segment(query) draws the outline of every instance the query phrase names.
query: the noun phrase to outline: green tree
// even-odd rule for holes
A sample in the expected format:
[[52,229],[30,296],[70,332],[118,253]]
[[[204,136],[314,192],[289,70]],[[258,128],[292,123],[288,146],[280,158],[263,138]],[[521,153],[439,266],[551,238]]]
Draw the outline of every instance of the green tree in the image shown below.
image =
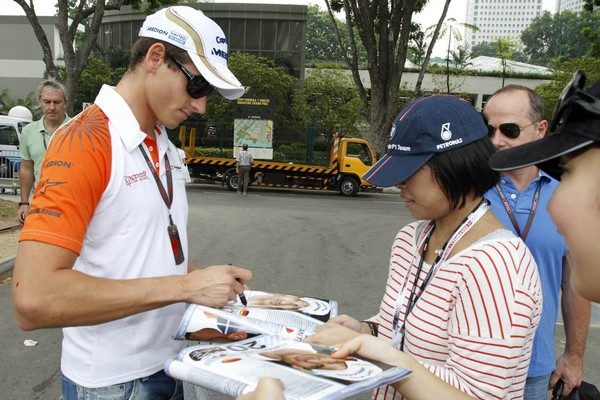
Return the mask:
[[42,113],[40,108],[35,94],[31,92],[24,98],[14,98],[10,97],[8,89],[4,89],[0,94],[0,114],[7,115],[11,108],[18,105],[23,106],[27,108],[32,112],[34,119],[42,118]]
[[[234,52],[229,55],[228,66],[234,74],[255,97],[272,97],[275,101],[275,112],[274,127],[281,127],[286,125],[288,106],[292,91],[296,78],[286,73],[284,69],[275,65],[273,60],[252,55],[247,53]],[[217,93],[212,93],[207,107],[206,120],[209,125],[216,126],[218,131],[232,130],[235,116],[235,107],[236,103],[225,99]]]
[[[398,111],[398,94],[402,73],[407,55],[408,42],[413,28],[412,19],[413,13],[421,11],[427,0],[388,1],[380,0],[325,0],[330,18],[334,24],[337,38],[342,48],[349,49],[349,53],[342,56],[350,69],[361,100],[361,113],[368,122],[368,129],[374,146],[380,150],[384,149],[392,123]],[[359,74],[358,39],[367,51],[367,67],[371,84],[370,93],[364,86]],[[341,31],[344,27],[337,23],[334,13],[343,10],[346,21],[345,28],[348,32],[348,42],[344,42]],[[357,38],[352,34],[356,28]]]
[[425,39],[425,35],[423,31],[418,27],[411,35],[409,45],[408,54],[407,56],[412,63],[416,65],[420,68],[425,60],[425,56],[427,52],[427,43]]
[[454,49],[450,51],[451,60],[455,68],[463,69],[468,66],[473,64],[469,60],[473,57],[467,46],[458,45],[455,51]]
[[[101,24],[105,11],[110,10],[119,10],[126,5],[130,5],[136,8],[142,7],[147,12],[151,12],[163,6],[178,3],[179,0],[57,0],[57,27],[64,54],[66,73],[64,81],[67,98],[72,100],[68,104],[67,111],[72,114],[74,110],[72,101],[79,81],[98,36]],[[22,8],[32,27],[35,35],[42,49],[47,75],[60,80],[60,72],[59,67],[55,65],[53,52],[45,32],[39,22],[38,17],[32,3],[25,0],[12,0]],[[82,41],[76,46],[77,33],[80,25],[84,26],[86,32]]]
[[569,60],[565,62],[557,68],[550,82],[536,87],[536,91],[540,96],[544,103],[544,116],[549,122],[552,118],[554,109],[557,101],[564,87],[570,80],[574,72],[579,69],[586,72],[587,80],[588,84],[600,79],[600,58],[596,57],[585,56],[577,59]]
[[496,57],[496,52],[492,43],[490,42],[484,41],[486,42],[481,42],[472,46],[471,53],[472,57],[485,56],[492,57]]
[[549,66],[553,59],[565,60],[582,57],[589,51],[590,45],[584,34],[584,30],[595,30],[600,28],[600,9],[595,11],[577,13],[569,11],[553,14],[547,11],[543,12],[540,16],[534,19],[529,27],[522,32],[521,39],[525,47],[524,51],[529,57],[531,63]]
[[307,75],[302,87],[295,92],[294,99],[293,112],[297,119],[305,123],[312,122],[320,129],[319,134],[323,137],[329,138],[332,132],[337,128],[345,133],[358,131],[358,126],[366,122],[360,112],[360,98],[351,77],[341,69],[323,68],[318,67]]
[[507,72],[510,68],[508,62],[508,61],[513,59],[513,55],[516,48],[516,45],[511,38],[507,37],[500,37],[494,42],[492,44],[496,54],[496,57],[501,60],[502,72],[502,87],[504,87],[506,78]]
[[83,102],[93,102],[103,84],[116,85],[124,73],[126,68],[122,68],[113,69],[102,60],[96,57],[91,57],[88,61],[82,73],[73,98],[73,107],[75,114],[81,111]]
[[[442,24],[438,34],[438,39],[443,38],[447,36],[448,40],[446,56],[446,81],[447,93],[450,93],[450,71],[451,49],[451,42],[453,38],[456,41],[462,41],[461,29],[467,29],[473,31],[477,31],[480,29],[475,25],[462,22],[458,22],[455,18],[448,18]],[[432,30],[438,26],[436,25],[428,27],[428,31]]]
[[[318,5],[309,5],[307,16],[307,31],[306,58],[307,62],[330,61],[339,62],[343,57],[340,43],[337,39],[334,26],[327,12],[320,9]],[[343,28],[340,31],[344,43],[349,43],[348,32],[345,26],[345,22],[337,19],[337,23]],[[361,64],[366,63],[366,52],[363,46],[359,45],[357,49],[359,62]],[[344,50],[348,52],[349,48]]]

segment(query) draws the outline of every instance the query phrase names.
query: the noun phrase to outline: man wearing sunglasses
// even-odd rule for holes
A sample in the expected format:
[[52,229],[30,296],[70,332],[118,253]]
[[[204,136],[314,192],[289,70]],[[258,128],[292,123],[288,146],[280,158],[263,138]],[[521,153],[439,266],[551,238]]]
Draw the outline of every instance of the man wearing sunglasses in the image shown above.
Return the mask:
[[57,130],[46,154],[44,165],[21,236],[13,278],[13,301],[18,322],[24,330],[63,326],[61,369],[62,399],[99,398],[124,398],[138,400],[183,399],[182,385],[163,373],[163,363],[186,345],[171,339],[189,302],[220,308],[243,290],[252,275],[248,270],[228,265],[197,268],[189,261],[186,230],[188,209],[182,161],[175,147],[168,139],[165,127],[175,128],[192,113],[205,114],[208,94],[214,89],[227,99],[236,99],[244,93],[243,87],[227,67],[227,40],[216,23],[191,7],[173,6],[147,16],[139,32],[140,37],[133,46],[128,70],[116,87],[103,86],[94,104]]
[[[589,324],[591,304],[576,293],[569,283],[570,268],[567,259],[567,245],[548,214],[547,205],[558,184],[556,180],[535,165],[515,170],[505,171],[496,187],[488,191],[485,196],[491,203],[492,209],[497,218],[516,234],[520,236],[533,254],[537,264],[542,284],[543,300],[543,312],[535,335],[531,361],[526,382],[524,400],[546,400],[549,389],[561,378],[565,383],[565,395],[580,384],[583,376],[583,357]],[[487,102],[483,111],[492,143],[498,152],[541,139],[547,134],[548,123],[543,117],[543,105],[539,96],[532,89],[517,85],[509,85],[497,91]],[[562,311],[566,340],[563,356],[556,360],[554,340],[559,301]]]

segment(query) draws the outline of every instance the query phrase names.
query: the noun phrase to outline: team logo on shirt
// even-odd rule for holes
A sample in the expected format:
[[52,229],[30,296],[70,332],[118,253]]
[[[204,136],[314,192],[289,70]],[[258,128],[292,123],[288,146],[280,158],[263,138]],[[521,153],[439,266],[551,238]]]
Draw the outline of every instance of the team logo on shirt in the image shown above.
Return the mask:
[[124,178],[126,186],[131,186],[132,184],[140,182],[146,180],[150,180],[147,171],[143,171],[138,173],[130,175],[125,176]]
[[34,194],[34,198],[38,196],[39,195],[45,195],[48,188],[61,185],[66,183],[67,182],[57,181],[51,181],[48,179],[43,180],[36,189]]

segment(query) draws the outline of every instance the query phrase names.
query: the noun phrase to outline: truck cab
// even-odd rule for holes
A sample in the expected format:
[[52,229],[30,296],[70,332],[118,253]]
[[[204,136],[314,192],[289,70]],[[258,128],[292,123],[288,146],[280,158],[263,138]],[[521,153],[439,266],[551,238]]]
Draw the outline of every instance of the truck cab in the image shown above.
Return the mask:
[[356,138],[339,138],[339,149],[337,153],[337,160],[331,160],[339,164],[339,172],[337,176],[337,184],[340,194],[347,196],[353,196],[357,194],[361,186],[368,187],[372,185],[361,177],[374,165],[377,160],[377,155],[367,140]]

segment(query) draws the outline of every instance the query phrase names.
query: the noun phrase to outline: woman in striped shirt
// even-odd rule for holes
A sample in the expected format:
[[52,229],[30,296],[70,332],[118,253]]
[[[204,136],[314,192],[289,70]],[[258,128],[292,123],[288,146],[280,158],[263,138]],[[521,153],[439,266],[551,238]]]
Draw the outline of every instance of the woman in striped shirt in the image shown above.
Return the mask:
[[391,351],[391,346],[371,338],[358,338],[343,346],[340,355],[352,349],[370,357],[405,366],[413,370],[412,376],[390,386],[378,388],[373,395],[377,399],[408,399],[457,398],[467,395],[483,399],[521,399],[531,353],[531,345],[540,314],[542,301],[537,267],[524,243],[505,228],[491,213],[482,195],[497,182],[498,175],[488,167],[488,160],[493,151],[486,125],[471,105],[454,96],[438,95],[417,99],[404,108],[395,119],[386,154],[364,177],[376,186],[398,186],[405,205],[418,221],[401,228],[393,244],[387,284],[378,315],[367,322],[360,322],[348,316],[341,316],[320,329],[309,341],[338,345],[361,332],[377,336],[401,351]]

